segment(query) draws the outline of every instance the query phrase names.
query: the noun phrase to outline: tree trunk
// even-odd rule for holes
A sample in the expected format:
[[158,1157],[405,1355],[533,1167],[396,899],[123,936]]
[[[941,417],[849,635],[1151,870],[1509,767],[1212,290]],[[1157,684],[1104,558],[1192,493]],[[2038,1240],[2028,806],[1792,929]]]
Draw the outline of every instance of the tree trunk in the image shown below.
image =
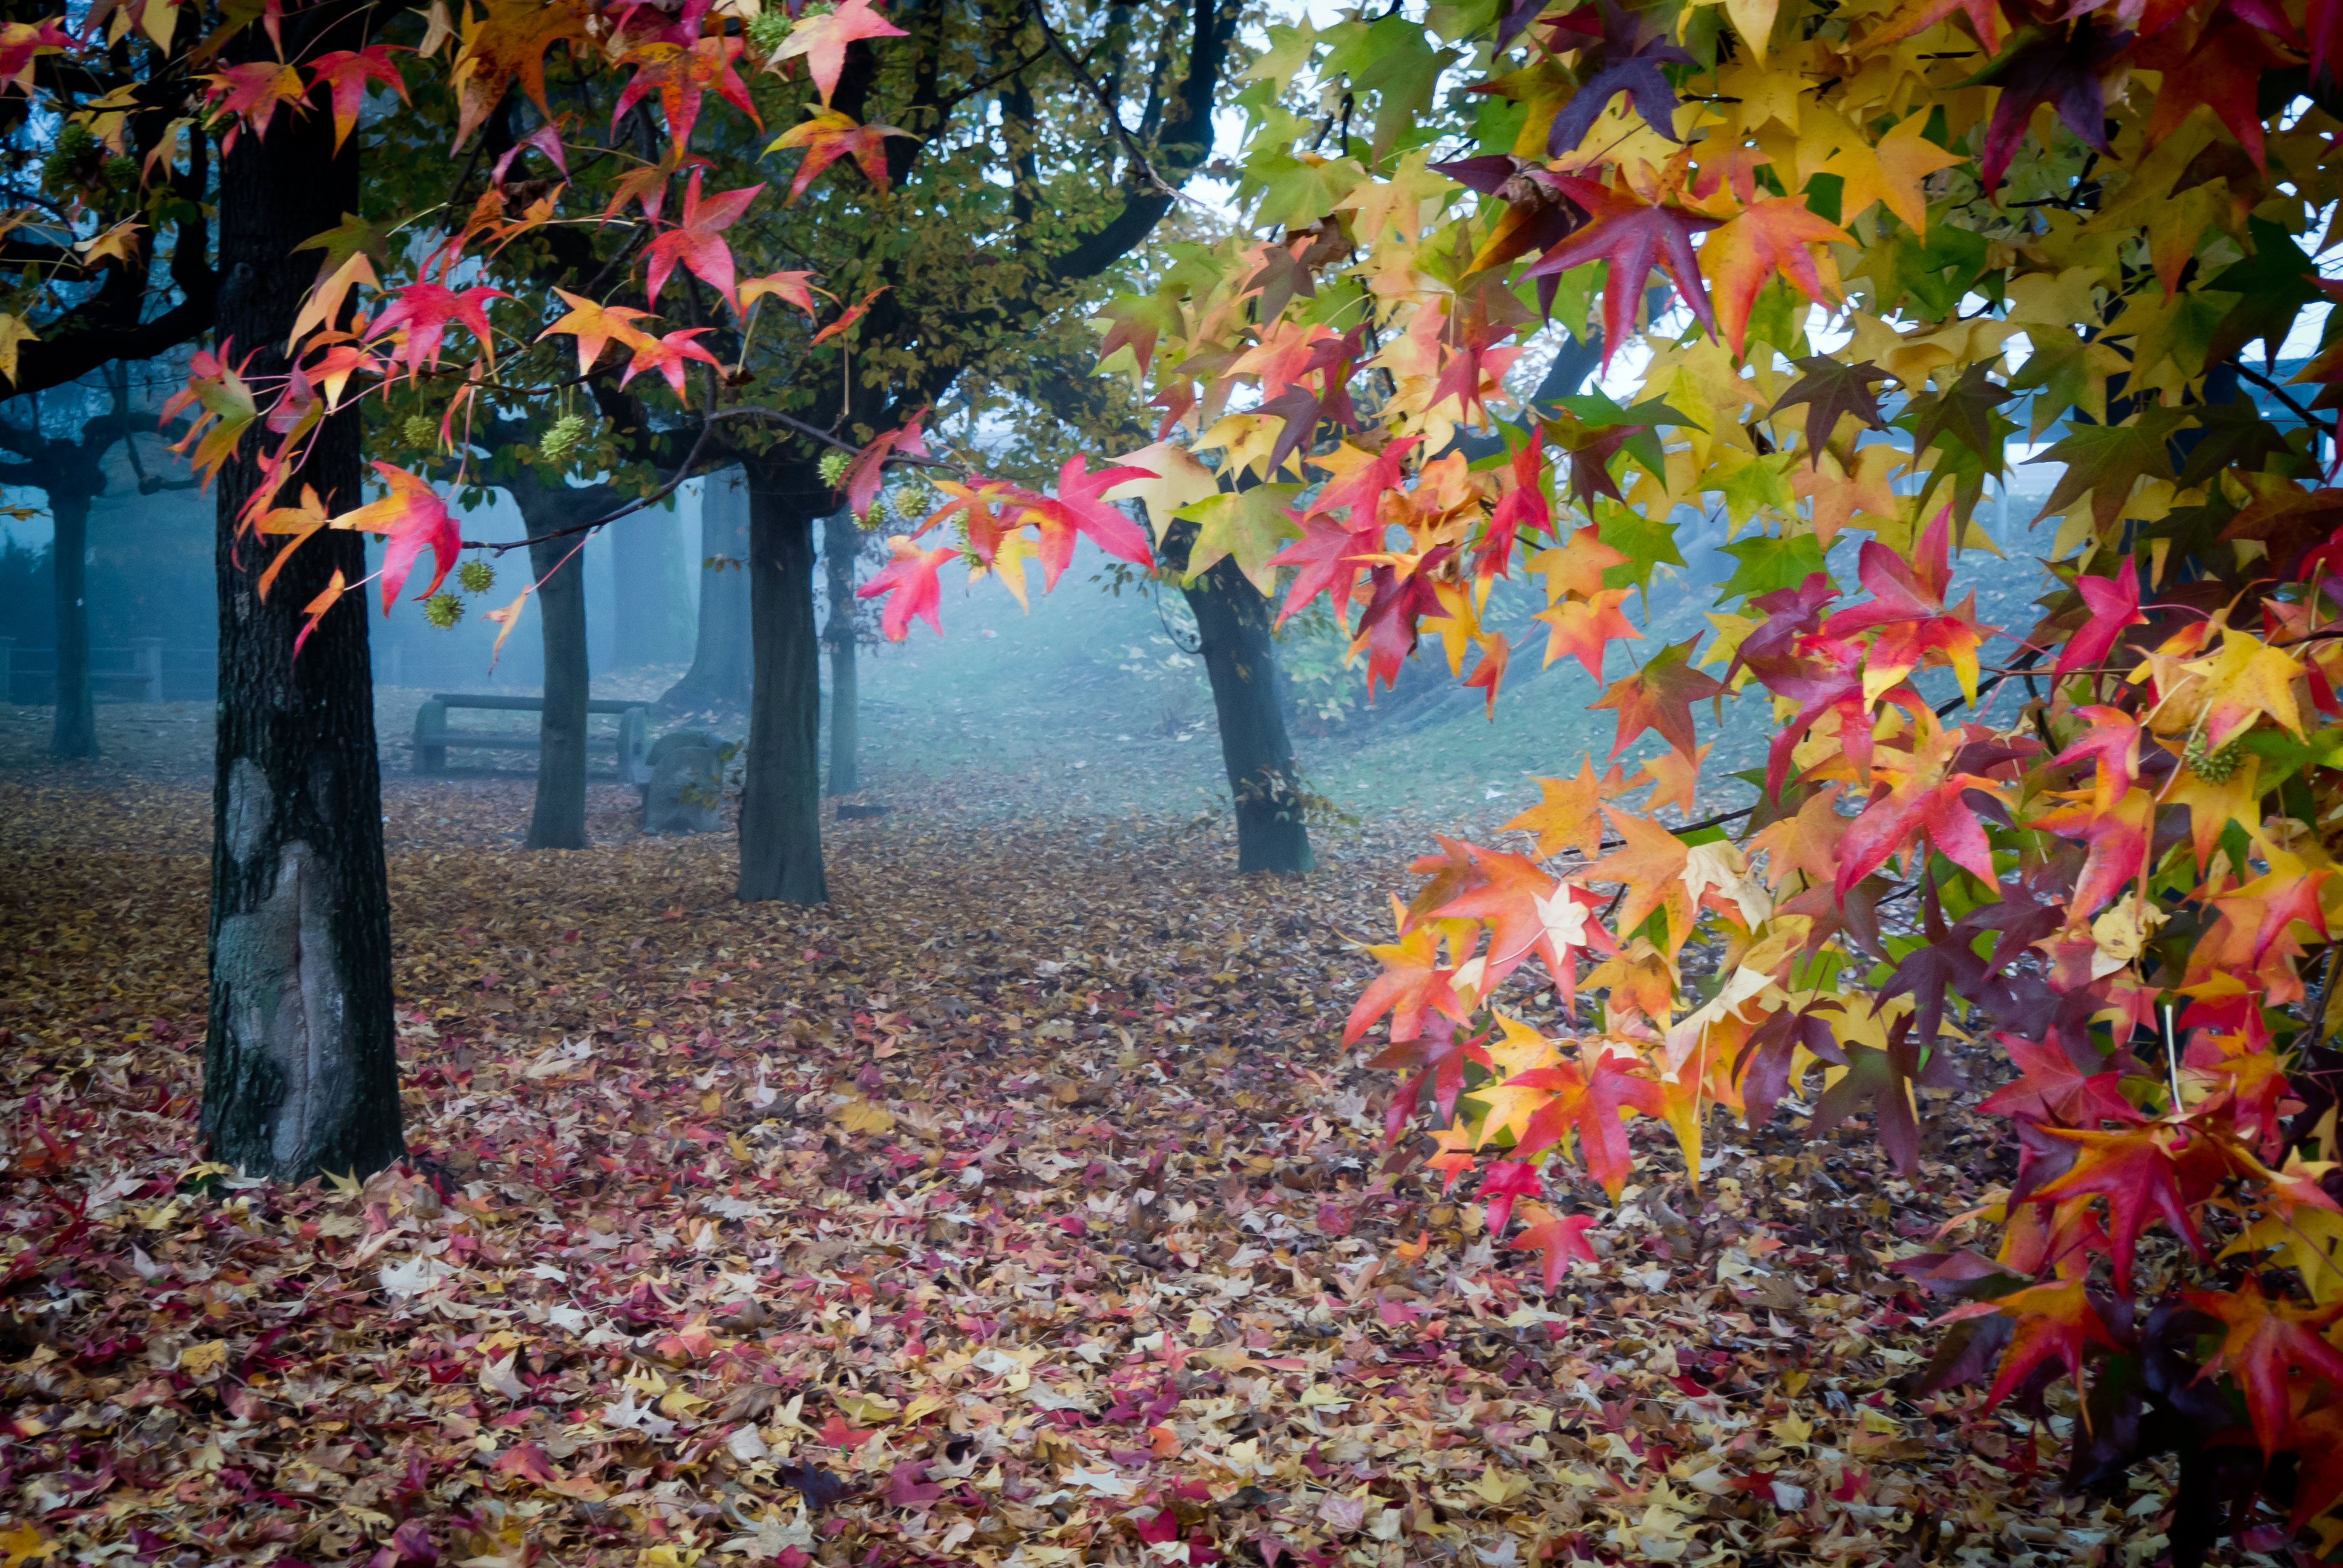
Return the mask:
[[[598,517],[614,505],[610,491],[601,488],[580,490],[548,487],[524,488],[516,493],[528,535],[531,567],[538,578],[543,648],[543,703],[534,809],[524,848],[580,849],[588,846],[585,817],[589,676],[583,551],[588,534],[542,538]],[[630,586],[621,578],[619,598],[623,601]]]
[[741,809],[739,899],[809,904],[827,901],[820,836],[819,644],[813,604],[813,519],[830,494],[808,464],[754,460],[748,466],[750,520],[749,579],[753,631],[754,678]]
[[[218,481],[216,564],[220,613],[209,1014],[201,1126],[212,1158],[285,1181],[327,1171],[364,1177],[404,1154],[396,1060],[389,922],[366,608],[356,597],[326,613],[296,658],[303,612],[337,568],[352,583],[367,574],[362,535],[327,529],[303,543],[263,601],[254,588],[270,552],[236,537],[236,518],[259,480],[255,430]],[[293,248],[359,208],[357,143],[335,156],[331,116],[279,115],[266,137],[246,133],[220,166],[218,337],[255,356],[247,375],[264,383],[287,370],[283,347],[317,266],[314,256]],[[335,513],[359,503],[359,420],[350,412],[329,419],[280,493],[289,500],[313,486]],[[364,42],[355,26],[317,28],[321,7],[287,5],[287,44],[300,58]],[[230,52],[253,60],[271,53],[266,35],[253,29]]]
[[1194,615],[1215,703],[1225,767],[1234,803],[1238,833],[1238,870],[1299,874],[1313,869],[1302,781],[1276,689],[1271,605],[1239,570],[1233,559],[1224,558],[1182,591]]
[[706,479],[702,503],[703,562],[694,661],[687,675],[661,698],[659,707],[669,711],[691,711],[714,708],[746,709],[751,689],[751,612],[747,565],[750,551],[749,496],[745,474],[736,467],[711,475]]
[[689,595],[685,572],[680,518],[672,511],[652,507],[611,527],[612,568],[618,590],[614,596],[611,664],[616,670],[680,662],[693,651]]
[[100,753],[95,729],[86,589],[88,496],[60,489],[48,496],[55,531],[52,551],[55,596],[56,680],[52,753],[61,758],[94,758]]
[[827,518],[823,546],[828,583],[829,613],[823,637],[830,648],[831,725],[829,793],[837,797],[859,791],[859,692],[855,628],[855,568],[864,538],[850,509],[842,508]]

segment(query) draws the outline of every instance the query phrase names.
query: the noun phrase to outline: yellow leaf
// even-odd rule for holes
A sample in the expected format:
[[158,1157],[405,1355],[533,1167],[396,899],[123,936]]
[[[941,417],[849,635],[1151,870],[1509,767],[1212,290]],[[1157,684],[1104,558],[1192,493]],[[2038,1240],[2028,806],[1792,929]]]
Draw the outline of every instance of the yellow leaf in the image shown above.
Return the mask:
[[36,1526],[28,1521],[20,1523],[12,1529],[0,1534],[0,1549],[7,1553],[1,1568],[15,1568],[27,1561],[53,1558],[56,1548],[55,1542],[45,1536]]
[[190,1346],[182,1352],[177,1369],[193,1376],[200,1377],[217,1372],[225,1366],[230,1348],[226,1342],[214,1341]]
[[1843,180],[1839,221],[1847,222],[1874,204],[1880,203],[1917,235],[1926,237],[1927,200],[1922,184],[1929,175],[1965,162],[1964,158],[1928,141],[1922,133],[1929,116],[1926,111],[1914,114],[1894,128],[1875,146],[1867,144],[1858,131],[1840,121],[1846,133],[1818,171],[1838,175]]
[[1777,15],[1779,0],[1724,0],[1724,5],[1735,31],[1750,47],[1760,65],[1765,62],[1768,41]]
[[2255,716],[2265,713],[2298,738],[2303,732],[2298,704],[2291,689],[2292,682],[2302,674],[2302,666],[2291,655],[2235,628],[2229,628],[2218,653],[2185,666],[2190,673],[2202,677],[2206,684],[2204,746],[2215,751],[2252,727]]
[[1141,499],[1159,546],[1179,509],[1215,495],[1219,487],[1215,475],[1184,448],[1169,441],[1161,441],[1110,460],[1110,466],[1145,468],[1153,478],[1127,480],[1101,491],[1103,500]]
[[866,1100],[855,1100],[838,1109],[833,1114],[836,1121],[850,1132],[878,1136],[891,1131],[895,1124],[893,1117],[882,1107]]

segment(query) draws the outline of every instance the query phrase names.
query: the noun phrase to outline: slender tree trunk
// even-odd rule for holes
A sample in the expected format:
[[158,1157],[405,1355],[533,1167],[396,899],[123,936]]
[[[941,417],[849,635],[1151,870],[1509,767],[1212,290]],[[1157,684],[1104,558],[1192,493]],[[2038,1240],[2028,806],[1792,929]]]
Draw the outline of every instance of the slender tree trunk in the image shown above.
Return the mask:
[[685,572],[680,518],[672,511],[655,507],[624,519],[610,529],[614,574],[618,590],[614,596],[611,664],[616,670],[679,662],[694,651],[689,596]]
[[[364,1176],[403,1155],[394,1030],[389,922],[366,607],[356,596],[325,614],[296,658],[304,609],[338,570],[353,583],[367,571],[362,535],[329,529],[306,541],[262,601],[254,585],[269,554],[237,538],[236,518],[259,480],[255,431],[218,482],[216,566],[220,614],[209,1015],[201,1125],[212,1157],[256,1173],[294,1181],[327,1171]],[[218,337],[256,357],[246,374],[261,381],[285,374],[283,347],[317,261],[295,247],[358,208],[357,142],[335,156],[331,116],[279,115],[266,137],[245,134],[220,166]],[[281,495],[313,486],[336,513],[360,501],[357,418],[331,417]],[[287,5],[286,45],[303,57],[363,42],[355,26],[317,28],[319,16],[359,17],[359,10]],[[267,38],[254,28],[231,51],[250,60],[269,55]]]
[[90,497],[60,488],[48,496],[55,531],[52,551],[55,608],[56,690],[52,753],[61,758],[92,758],[100,754],[95,727],[86,595],[87,524]]
[[745,473],[736,467],[708,476],[702,499],[703,562],[694,661],[686,676],[660,698],[660,707],[672,712],[715,708],[746,708],[749,702],[752,668],[750,596],[746,568],[750,551],[749,496]]
[[1313,869],[1302,782],[1276,689],[1271,605],[1238,569],[1233,559],[1224,558],[1183,591],[1200,626],[1201,647],[1214,698],[1224,761],[1237,817],[1239,870],[1302,874]]
[[753,628],[754,679],[740,819],[739,899],[810,904],[827,901],[820,836],[819,642],[813,604],[813,519],[830,496],[809,464],[753,460],[749,466],[750,520],[749,575]]
[[823,548],[828,583],[829,614],[823,635],[830,649],[831,711],[829,793],[836,797],[859,791],[859,700],[855,613],[855,567],[864,538],[850,508],[841,508],[826,520]]
[[[528,535],[531,567],[538,578],[543,648],[543,702],[534,809],[525,849],[586,849],[586,786],[589,673],[583,558],[584,534],[551,538],[542,537],[594,518],[611,506],[608,490],[545,487],[519,491],[519,502]],[[618,598],[624,601],[629,586],[621,578]]]

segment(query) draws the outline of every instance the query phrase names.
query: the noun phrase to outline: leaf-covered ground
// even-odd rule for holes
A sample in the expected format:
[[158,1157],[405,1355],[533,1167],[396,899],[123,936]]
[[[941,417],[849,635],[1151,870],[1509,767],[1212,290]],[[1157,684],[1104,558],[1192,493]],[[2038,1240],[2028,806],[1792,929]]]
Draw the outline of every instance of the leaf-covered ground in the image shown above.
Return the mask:
[[1921,1182],[1882,1181],[1858,1129],[1828,1145],[1725,1133],[1701,1200],[1655,1139],[1624,1209],[1593,1233],[1608,1256],[1544,1292],[1536,1255],[1490,1244],[1478,1213],[1381,1145],[1380,1081],[1338,1048],[1340,1021],[1371,966],[1343,935],[1383,932],[1382,896],[1426,825],[1393,820],[1326,845],[1327,869],[1302,885],[1228,876],[1224,844],[1166,818],[1003,816],[998,784],[931,785],[832,835],[834,906],[813,912],[734,903],[731,841],[636,839],[630,791],[597,788],[592,851],[531,855],[507,848],[528,804],[526,782],[391,780],[387,791],[410,1161],[355,1191],[256,1185],[197,1163],[207,788],[183,776],[15,767],[0,782],[0,1070],[6,1072],[0,1563],[454,1564],[1398,1563],[2153,1563],[2168,1486],[2149,1476],[2116,1499],[2057,1499],[2026,1422],[1894,1392],[1930,1351],[1932,1307],[1884,1266],[1994,1182],[2003,1156],[1980,1132],[1932,1146]]

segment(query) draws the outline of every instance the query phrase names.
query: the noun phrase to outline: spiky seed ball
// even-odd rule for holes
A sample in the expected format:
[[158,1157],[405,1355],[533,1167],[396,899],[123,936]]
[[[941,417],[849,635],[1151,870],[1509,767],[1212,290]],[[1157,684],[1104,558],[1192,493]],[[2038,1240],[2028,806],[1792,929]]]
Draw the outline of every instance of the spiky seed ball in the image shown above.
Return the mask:
[[551,463],[562,463],[579,445],[588,429],[588,421],[585,416],[574,412],[559,416],[540,438],[539,450],[545,460]]
[[103,176],[106,184],[115,189],[126,192],[136,190],[140,186],[140,166],[137,160],[126,156],[117,156],[108,159],[103,166]]
[[2190,735],[2184,750],[2184,759],[2191,769],[2208,782],[2217,785],[2225,783],[2235,774],[2246,756],[2241,738],[2234,739],[2217,749],[2207,751],[2202,731]]
[[748,41],[758,53],[768,55],[774,54],[785,43],[792,29],[792,24],[784,11],[777,7],[762,11],[749,25]]
[[425,601],[424,611],[426,621],[434,628],[445,629],[454,627],[462,618],[464,607],[462,601],[456,594],[443,590]]
[[496,578],[494,568],[487,561],[475,558],[462,562],[457,574],[459,584],[465,591],[475,594],[481,594],[489,590],[494,585]]
[[420,448],[435,447],[438,440],[438,426],[426,416],[411,415],[404,421],[401,431],[403,438],[407,445]]
[[824,453],[819,462],[819,471],[824,484],[835,489],[841,484],[850,461],[850,455],[845,452],[833,449]]

